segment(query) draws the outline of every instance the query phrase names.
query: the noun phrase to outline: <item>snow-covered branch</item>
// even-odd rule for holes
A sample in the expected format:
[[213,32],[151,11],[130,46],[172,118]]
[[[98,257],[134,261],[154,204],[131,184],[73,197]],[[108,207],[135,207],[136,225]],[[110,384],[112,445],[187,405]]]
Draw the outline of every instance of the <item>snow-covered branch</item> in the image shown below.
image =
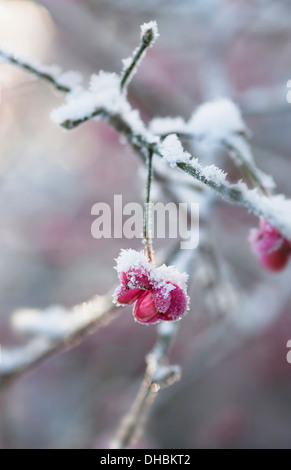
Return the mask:
[[[235,156],[258,184],[258,188],[250,189],[242,182],[235,184],[228,183],[225,173],[214,165],[203,167],[197,158],[192,157],[189,153],[184,151],[182,146],[175,134],[170,134],[165,138],[161,138],[146,129],[137,111],[132,109],[129,104],[119,92],[111,90],[111,101],[104,102],[104,96],[99,89],[95,101],[102,100],[105,107],[94,107],[94,100],[88,100],[89,112],[84,112],[87,108],[86,103],[88,98],[80,96],[57,110],[52,115],[53,119],[67,129],[72,129],[92,118],[97,118],[105,120],[118,132],[123,135],[132,147],[145,157],[151,151],[173,167],[177,167],[217,193],[227,201],[244,207],[255,215],[267,220],[285,235],[289,239],[291,239],[291,229],[290,212],[291,202],[281,195],[269,196],[269,192],[274,185],[272,178],[257,169],[252,159],[249,149],[241,139],[239,130],[230,135],[225,135],[222,129],[216,136],[211,136],[214,141],[222,143]],[[187,127],[193,127],[193,120]]]
[[86,335],[95,333],[99,328],[105,326],[118,315],[118,311],[112,301],[112,293],[95,297],[89,301],[76,306],[69,310],[61,307],[51,307],[45,311],[35,310],[23,310],[15,312],[12,316],[12,324],[18,332],[34,335],[26,345],[15,348],[6,348],[2,346],[1,350],[0,365],[0,390],[13,381],[32,369],[45,360],[53,356],[78,345]]
[[[12,382],[33,369],[45,360],[79,345],[86,336],[96,333],[100,328],[107,325],[122,312],[112,301],[113,289],[106,294],[95,296],[91,300],[67,309],[61,306],[51,306],[44,310],[22,309],[14,312],[11,317],[11,323],[15,331],[23,335],[28,335],[32,337],[25,345],[14,348],[1,347],[0,364],[0,391]],[[157,262],[166,259],[167,262],[172,262],[178,255],[179,242],[170,253],[157,253]],[[192,261],[190,256],[186,262]]]
[[[226,178],[226,174],[214,165],[203,167],[197,158],[193,158],[188,153],[186,162],[184,152],[174,154],[175,159],[170,162],[171,166],[176,166],[199,182],[215,191],[220,196],[227,201],[244,207],[255,215],[263,218],[267,220],[285,235],[289,239],[291,239],[291,224],[290,215],[291,201],[282,195],[271,196],[269,197],[263,194],[257,189],[249,189],[245,183],[241,182],[234,184],[229,183]],[[129,123],[121,114],[111,114],[108,110],[102,109],[98,109],[98,115],[111,125],[115,130],[123,135],[136,151],[145,156],[150,149],[158,156],[169,162],[168,154],[162,154],[165,147],[164,141],[160,143],[155,142],[155,136],[148,137],[145,133],[141,134],[135,132],[134,128],[130,127]],[[81,124],[80,119],[74,121],[70,120],[65,121],[62,125],[67,128],[73,128],[77,125]],[[91,115],[83,117],[83,122],[91,118]],[[97,116],[97,110],[95,110],[93,115]],[[173,134],[167,137],[167,139],[171,138]],[[171,151],[171,156],[173,155],[173,151]]]
[[[172,165],[176,166],[196,180],[212,189],[227,201],[243,206],[255,215],[266,219],[289,239],[291,238],[290,206],[291,202],[280,195],[270,197],[270,191],[274,186],[272,179],[259,170],[254,163],[246,138],[248,131],[236,106],[228,100],[219,100],[213,103],[207,103],[196,110],[188,123],[181,118],[154,119],[149,129],[145,126],[137,110],[132,108],[122,90],[130,78],[143,53],[135,53],[122,75],[102,72],[92,76],[89,91],[80,90],[67,94],[67,103],[52,112],[52,119],[66,129],[73,129],[91,119],[102,119],[110,125],[127,140],[127,141],[145,160],[150,151]],[[195,138],[218,142],[224,146],[241,166],[245,169],[256,185],[256,189],[249,189],[244,183],[230,184],[221,170],[214,166],[203,167],[199,161],[183,151],[182,146],[173,138],[173,134],[190,135]],[[63,91],[72,91],[65,78],[50,67],[40,66],[31,61],[25,61],[0,51],[2,59],[19,66],[49,81]],[[158,35],[156,23],[152,22],[142,25],[141,42],[145,48],[152,44]],[[167,150],[175,142],[171,151],[165,153],[165,140],[167,140]]]
[[151,21],[146,23],[141,26],[141,40],[140,44],[133,53],[133,55],[123,60],[123,70],[120,85],[121,91],[126,91],[127,88],[134,75],[135,74],[140,63],[143,59],[147,48],[152,47],[159,35],[156,21]]
[[[71,74],[64,74],[58,69],[41,65],[29,60],[16,58],[11,54],[0,51],[0,61],[11,63],[47,81],[57,89],[66,93],[66,102],[51,114],[52,120],[67,130],[71,130],[92,119],[105,121],[123,137],[141,156],[144,162],[149,158],[147,202],[149,204],[152,170],[160,186],[164,185],[172,201],[179,201],[178,190],[179,172],[183,177],[184,191],[190,191],[186,181],[187,175],[193,178],[197,187],[202,190],[204,201],[203,210],[207,205],[207,193],[203,191],[208,188],[228,202],[241,206],[276,227],[285,238],[291,241],[291,202],[282,195],[273,195],[274,181],[257,168],[248,142],[249,132],[236,105],[229,100],[219,100],[200,105],[187,122],[184,118],[156,118],[147,126],[141,118],[138,110],[133,109],[127,98],[127,88],[148,47],[152,46],[158,35],[156,22],[150,22],[141,26],[141,42],[131,57],[124,61],[124,68],[121,74],[101,72],[92,76],[88,90],[76,86],[80,78]],[[45,311],[23,310],[15,313],[12,318],[13,326],[19,331],[33,336],[26,345],[13,349],[2,348],[0,366],[0,389],[51,356],[78,345],[83,338],[111,321],[117,314],[110,293],[93,299],[68,311],[60,307],[49,308]],[[179,323],[170,321],[157,325],[157,343],[146,357],[146,372],[137,396],[129,412],[122,421],[112,444],[112,448],[126,448],[132,445],[142,431],[152,404],[159,390],[180,380],[180,366],[166,364],[170,346],[179,328]],[[189,143],[194,142],[221,145],[252,181],[254,188],[250,188],[242,180],[234,184],[229,182],[225,173],[215,165],[203,165],[200,160],[183,149],[182,142],[183,138],[191,139]],[[235,294],[227,284],[223,285],[221,272],[209,239],[203,241],[202,233],[200,252],[209,265],[212,276],[208,276],[206,287],[211,293],[216,310],[225,311],[225,299],[234,301],[232,307],[235,311]],[[126,280],[120,287],[118,300],[131,294],[130,302],[122,301],[126,305],[131,304],[136,295],[143,295],[135,290],[149,291],[146,295],[151,295],[150,288],[128,287],[128,269],[120,272]],[[191,256],[189,252],[178,254],[177,262],[190,269]],[[146,223],[145,240],[149,239],[149,223]],[[159,157],[152,168],[152,156]],[[151,299],[157,314],[159,308]],[[209,214],[206,209],[203,215],[205,220]],[[288,257],[291,252],[288,244]],[[174,176],[168,177],[168,171]],[[171,184],[176,179],[178,184]]]
[[25,71],[30,73],[41,79],[42,79],[53,85],[57,90],[67,93],[71,92],[72,89],[82,81],[82,77],[80,73],[72,71],[64,72],[62,70],[58,65],[53,65],[47,66],[39,63],[33,60],[23,57],[23,58],[14,56],[13,54],[9,52],[4,50],[0,50],[0,63],[9,63],[13,65],[17,66]]

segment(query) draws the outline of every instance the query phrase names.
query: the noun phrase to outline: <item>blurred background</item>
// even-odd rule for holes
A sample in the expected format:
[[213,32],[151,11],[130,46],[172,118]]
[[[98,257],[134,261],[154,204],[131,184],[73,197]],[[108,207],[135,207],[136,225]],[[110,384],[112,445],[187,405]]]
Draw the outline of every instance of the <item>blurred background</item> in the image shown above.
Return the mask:
[[[252,148],[258,166],[274,177],[279,192],[291,197],[290,180],[291,169],[290,148],[291,105],[286,100],[287,82],[291,77],[291,2],[260,0],[151,0],[144,2],[129,0],[53,0],[33,1],[0,0],[0,48],[6,46],[16,54],[26,54],[44,63],[59,63],[64,69],[81,70],[87,82],[91,74],[101,69],[119,72],[122,58],[128,57],[139,41],[139,25],[154,18],[159,23],[160,38],[141,66],[130,87],[130,99],[147,122],[154,116],[181,115],[188,119],[196,106],[209,99],[226,95],[238,103],[252,135]],[[89,122],[73,132],[64,132],[49,120],[49,112],[65,100],[47,85],[8,65],[0,65],[1,100],[0,109],[0,344],[6,347],[21,343],[23,339],[11,331],[8,319],[14,310],[23,307],[44,308],[54,303],[70,307],[110,288],[117,283],[114,260],[122,247],[140,248],[140,240],[94,240],[91,235],[91,208],[97,201],[113,203],[113,194],[122,194],[124,202],[143,201],[139,176],[140,161],[127,146],[123,146],[118,135],[103,123]],[[291,367],[286,360],[286,342],[291,339],[290,266],[281,274],[269,274],[261,270],[250,250],[247,240],[249,229],[258,222],[244,211],[217,201],[210,222],[211,237],[226,271],[231,272],[239,291],[250,296],[250,307],[241,310],[235,320],[242,342],[208,330],[213,320],[206,312],[197,287],[192,286],[192,311],[183,322],[176,342],[171,351],[171,361],[182,365],[183,380],[160,394],[153,407],[144,436],[137,446],[147,448],[282,448],[291,446]],[[155,342],[156,331],[134,323],[129,309],[124,309],[116,320],[76,348],[41,365],[34,373],[13,384],[0,399],[0,448],[106,448],[120,420],[133,401],[144,371],[144,357]],[[235,180],[240,174],[230,165],[224,167]]]

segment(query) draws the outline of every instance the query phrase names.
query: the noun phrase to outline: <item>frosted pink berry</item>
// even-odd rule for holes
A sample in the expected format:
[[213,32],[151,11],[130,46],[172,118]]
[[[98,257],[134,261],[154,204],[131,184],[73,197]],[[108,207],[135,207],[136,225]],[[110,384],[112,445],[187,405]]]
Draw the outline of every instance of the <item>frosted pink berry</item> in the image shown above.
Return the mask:
[[117,304],[124,305],[130,305],[134,303],[133,314],[135,319],[139,322],[145,324],[155,324],[161,320],[168,321],[174,321],[179,319],[186,313],[188,306],[188,298],[186,292],[186,285],[187,275],[178,272],[175,268],[164,266],[157,268],[150,263],[143,254],[130,250],[123,250],[117,260],[117,269],[121,283],[114,293],[114,299]]
[[260,264],[266,269],[272,271],[279,271],[285,268],[289,260],[291,253],[291,243],[274,227],[266,220],[262,220],[258,229],[252,229],[250,236],[250,242],[253,250]]

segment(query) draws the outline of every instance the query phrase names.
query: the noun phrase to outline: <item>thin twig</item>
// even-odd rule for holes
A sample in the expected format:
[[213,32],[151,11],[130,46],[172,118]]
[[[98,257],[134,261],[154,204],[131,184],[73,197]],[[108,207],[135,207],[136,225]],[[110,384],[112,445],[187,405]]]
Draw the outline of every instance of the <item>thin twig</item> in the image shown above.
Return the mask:
[[148,158],[148,174],[147,183],[146,200],[145,205],[144,228],[144,240],[146,252],[148,258],[151,263],[152,260],[152,250],[151,227],[151,220],[150,205],[151,195],[152,173],[152,164],[153,154],[150,150]]
[[[236,157],[240,164],[240,165],[255,186],[259,188],[265,196],[269,197],[270,195],[268,190],[263,183],[259,174],[259,171],[256,165],[245,159],[243,155],[239,150],[239,149],[226,139],[220,139],[219,142],[226,150],[229,153],[233,153]],[[173,131],[170,133],[161,134],[160,137],[163,141],[167,136],[174,133],[181,139],[193,140],[197,139],[198,141],[206,139],[208,137],[201,137],[197,136],[193,133],[189,132],[177,132]],[[248,138],[244,133],[237,133],[236,135],[242,138]]]
[[126,90],[131,80],[138,65],[143,58],[145,54],[146,49],[151,46],[154,39],[154,33],[151,27],[146,30],[142,36],[140,45],[138,47],[134,52],[133,56],[129,64],[123,72],[120,85],[120,90],[122,91]]
[[158,326],[158,339],[152,351],[147,355],[146,359],[147,365],[145,375],[136,398],[130,410],[122,420],[118,429],[116,435],[111,444],[111,448],[124,449],[132,446],[140,437],[144,427],[150,409],[160,389],[171,385],[180,379],[180,370],[178,366],[166,367],[166,358],[170,347],[177,331],[178,325],[174,323],[170,324],[164,323]]
[[246,160],[238,149],[233,145],[229,142],[227,140],[223,139],[221,142],[229,152],[233,153],[241,164],[242,168],[246,173],[252,181],[256,187],[258,187],[266,197],[270,196],[268,189],[266,188],[264,184],[261,180],[257,167],[249,161]]
[[0,59],[2,59],[6,62],[19,67],[25,71],[31,73],[39,78],[44,80],[51,84],[58,90],[67,93],[71,92],[71,88],[61,83],[58,78],[53,76],[54,75],[48,72],[50,71],[46,71],[44,66],[39,66],[35,64],[29,62],[24,59],[17,58],[13,55],[2,50],[0,50]]

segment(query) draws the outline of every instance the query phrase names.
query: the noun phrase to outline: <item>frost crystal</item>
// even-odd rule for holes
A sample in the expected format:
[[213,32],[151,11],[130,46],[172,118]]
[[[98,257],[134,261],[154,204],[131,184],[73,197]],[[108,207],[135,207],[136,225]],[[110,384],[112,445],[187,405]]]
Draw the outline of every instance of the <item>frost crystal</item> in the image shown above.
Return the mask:
[[126,249],[122,250],[119,256],[116,260],[116,269],[118,273],[127,272],[132,268],[137,267],[143,267],[148,270],[150,269],[150,264],[147,259],[145,255],[141,252],[138,252],[132,249],[124,250]]
[[174,266],[169,266],[163,265],[156,269],[158,270],[157,271],[156,278],[158,282],[163,283],[166,279],[166,281],[171,283],[176,284],[184,290],[186,290],[187,286],[188,278],[189,277],[187,273],[182,273]]
[[158,37],[159,37],[158,26],[156,21],[151,21],[147,23],[145,23],[142,25],[141,26],[141,40],[147,32],[147,31],[152,30],[153,35],[153,39],[151,42],[150,48],[152,46]]
[[183,149],[181,142],[175,134],[171,134],[164,139],[160,146],[160,150],[162,154],[164,159],[171,167],[175,167],[177,163],[183,162],[189,164],[191,155]]
[[118,274],[127,273],[133,274],[131,278],[136,276],[137,270],[135,269],[139,267],[140,273],[147,273],[151,282],[155,288],[163,288],[167,291],[170,291],[174,288],[167,282],[178,285],[181,289],[186,290],[188,277],[187,273],[182,273],[173,266],[169,266],[163,265],[157,268],[152,265],[147,259],[143,252],[138,252],[129,248],[128,250],[122,250],[119,256],[116,260],[116,269]]

